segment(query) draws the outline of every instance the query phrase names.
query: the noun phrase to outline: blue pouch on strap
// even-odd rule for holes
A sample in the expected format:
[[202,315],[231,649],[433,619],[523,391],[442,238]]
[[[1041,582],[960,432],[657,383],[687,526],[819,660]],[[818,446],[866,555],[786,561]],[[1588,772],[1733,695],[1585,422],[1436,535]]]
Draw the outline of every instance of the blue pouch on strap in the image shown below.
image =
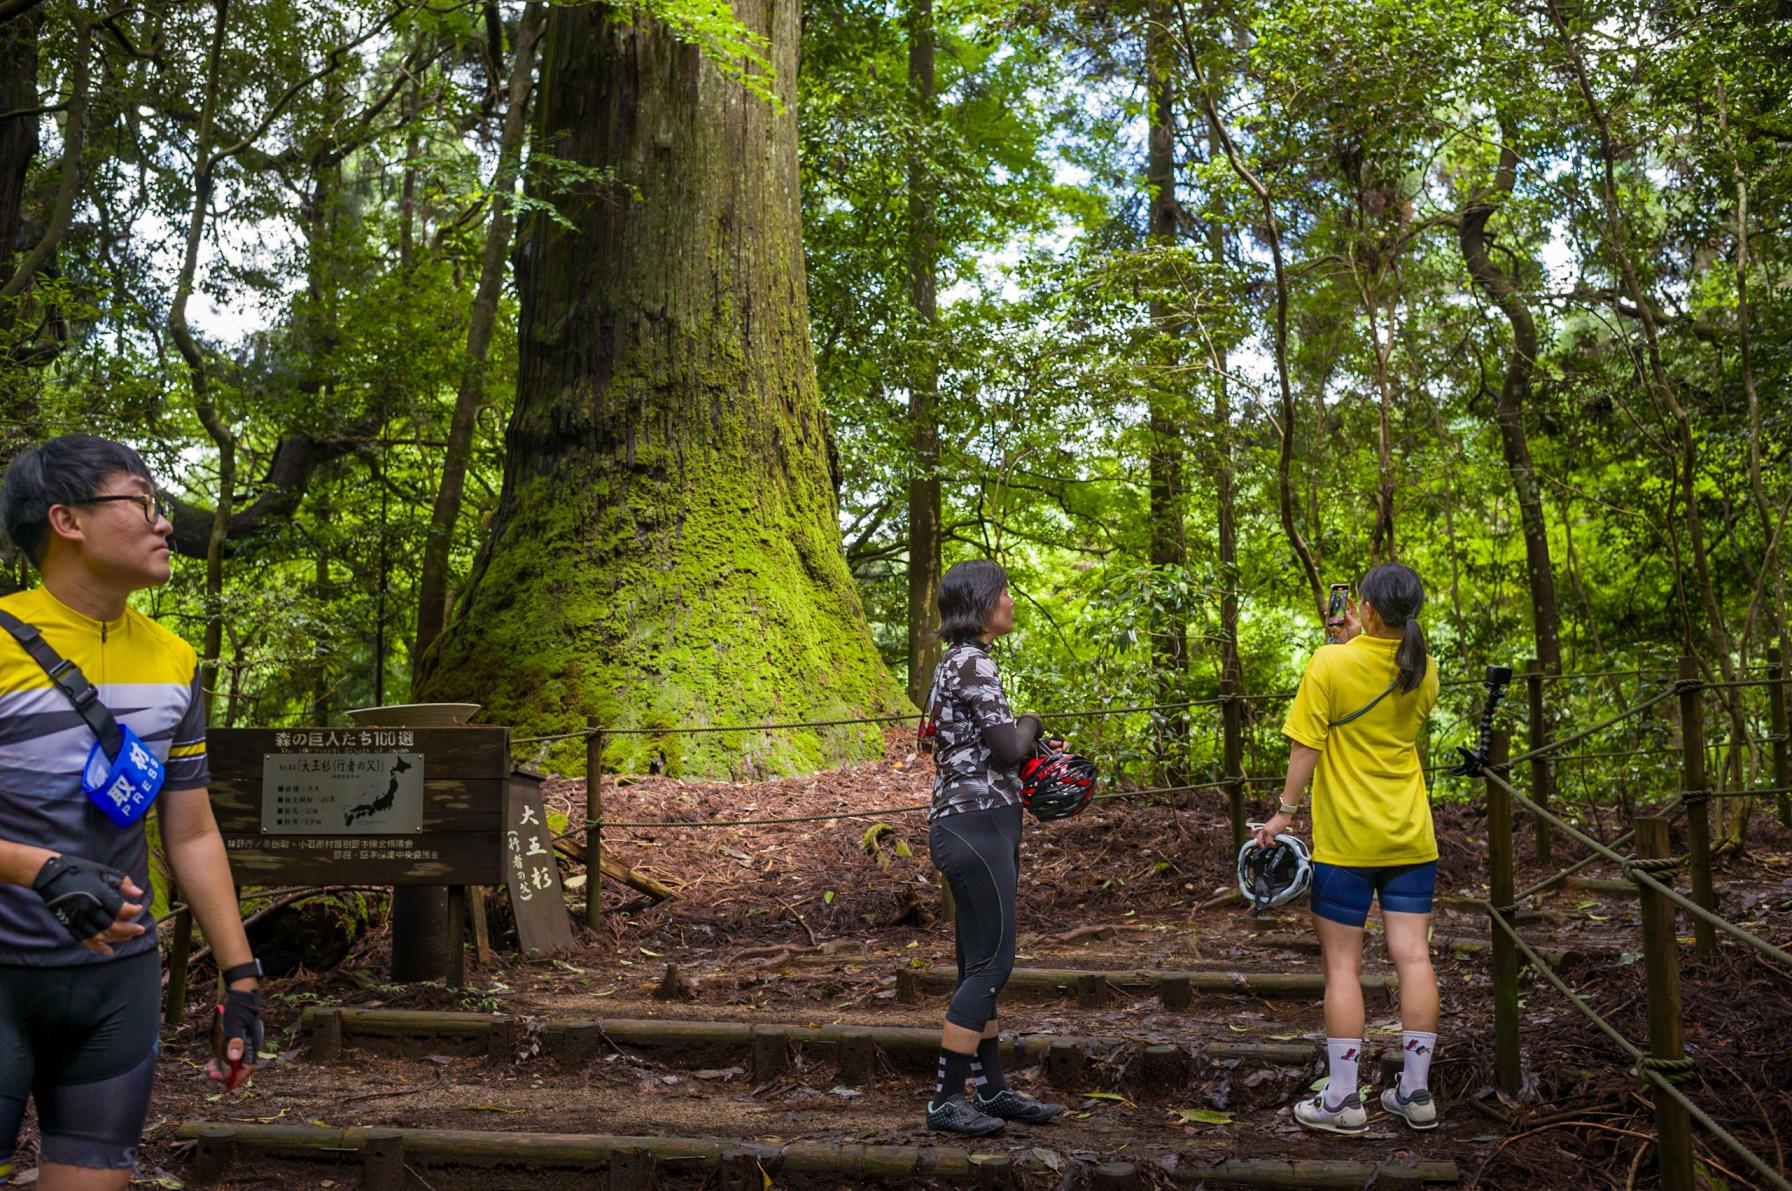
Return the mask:
[[83,775],[82,787],[87,796],[119,828],[129,827],[143,816],[159,792],[165,779],[165,766],[129,726],[119,725],[124,740],[115,757],[107,758],[102,742],[96,741],[89,753]]

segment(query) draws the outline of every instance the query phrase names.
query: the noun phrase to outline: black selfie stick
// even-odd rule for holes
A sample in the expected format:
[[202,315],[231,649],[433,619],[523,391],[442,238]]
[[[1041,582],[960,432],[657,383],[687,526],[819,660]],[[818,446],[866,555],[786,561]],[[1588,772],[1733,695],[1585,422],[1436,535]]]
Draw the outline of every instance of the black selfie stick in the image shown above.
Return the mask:
[[1492,744],[1493,725],[1497,707],[1504,696],[1513,674],[1511,666],[1489,665],[1486,671],[1485,685],[1487,691],[1482,713],[1478,745],[1473,749],[1463,746],[1456,746],[1462,760],[1448,771],[1452,776],[1477,777],[1482,776]]

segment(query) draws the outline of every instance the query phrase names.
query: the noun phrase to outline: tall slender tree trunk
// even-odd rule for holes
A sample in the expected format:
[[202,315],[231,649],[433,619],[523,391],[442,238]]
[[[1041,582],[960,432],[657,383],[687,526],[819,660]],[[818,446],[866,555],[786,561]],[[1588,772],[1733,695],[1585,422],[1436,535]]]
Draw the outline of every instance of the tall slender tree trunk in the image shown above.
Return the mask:
[[1515,184],[1518,160],[1510,130],[1502,126],[1500,155],[1493,186],[1476,191],[1464,206],[1459,231],[1459,248],[1473,280],[1485,290],[1506,316],[1514,334],[1496,404],[1495,420],[1520,509],[1537,658],[1546,671],[1560,673],[1559,614],[1544,511],[1522,416],[1537,352],[1535,319],[1518,293],[1516,281],[1493,264],[1488,252],[1487,223],[1501,202],[1510,198]]
[[[1176,396],[1181,331],[1173,305],[1155,296],[1149,304],[1150,333],[1157,349],[1147,390],[1148,439],[1149,559],[1154,568],[1182,571],[1188,566],[1183,514],[1184,501],[1182,419]],[[1147,195],[1149,202],[1149,237],[1161,249],[1175,244],[1180,216],[1176,191],[1173,72],[1174,60],[1167,5],[1153,4],[1147,10],[1146,46],[1148,126]],[[1158,702],[1171,703],[1184,693],[1188,661],[1188,620],[1179,596],[1170,596],[1152,630]],[[1186,716],[1167,718],[1176,727],[1160,740],[1159,774],[1164,785],[1183,785],[1186,780]]]
[[[17,243],[24,223],[25,184],[39,147],[36,115],[0,119],[0,285],[14,275]],[[40,11],[34,10],[0,24],[0,113],[29,110],[42,104],[38,90],[38,56]],[[38,413],[35,386],[9,369],[0,369],[0,467],[38,438]],[[29,354],[18,328],[32,325],[20,319],[20,304],[0,302],[0,365]],[[0,566],[0,595],[15,590],[18,577],[8,555],[0,554],[7,565]]]
[[[1236,482],[1228,375],[1228,353],[1223,344],[1214,343],[1212,360],[1217,546],[1219,562],[1221,654],[1219,691],[1224,698],[1243,695],[1243,678],[1239,639],[1239,578],[1237,548]],[[1207,230],[1209,257],[1217,275],[1227,268],[1225,225],[1216,217],[1209,220]],[[1224,771],[1231,776],[1242,776],[1242,739],[1235,755],[1222,757]],[[1209,160],[1217,160],[1224,154],[1216,132],[1210,128],[1208,138]]]
[[914,123],[907,168],[908,204],[908,260],[911,312],[917,338],[910,344],[909,412],[911,468],[907,494],[909,534],[907,606],[908,695],[918,707],[925,701],[940,654],[940,644],[934,633],[935,605],[942,567],[941,494],[939,475],[938,382],[937,236],[934,186],[927,160],[927,138],[937,115],[935,72],[935,34],[932,0],[911,0],[907,18],[909,43],[908,70]]
[[[1359,263],[1354,254],[1351,263],[1369,328],[1374,359],[1378,399],[1376,520],[1371,539],[1371,562],[1395,561],[1398,557],[1395,530],[1395,512],[1396,478],[1392,461],[1391,438],[1392,383],[1390,372],[1390,357],[1394,341],[1393,300],[1388,301],[1388,334],[1384,342],[1379,319],[1381,301],[1379,260]],[[1367,217],[1363,233],[1367,234]]]
[[[38,117],[31,115],[0,119],[0,281],[13,276],[17,242],[23,225],[24,189],[29,170],[38,150]],[[29,111],[41,105],[38,90],[38,53],[40,12],[35,10],[0,24],[0,113]]]
[[[1264,233],[1269,247],[1274,279],[1275,305],[1273,339],[1280,404],[1280,451],[1278,457],[1278,512],[1283,531],[1308,583],[1317,618],[1322,623],[1326,614],[1326,591],[1313,550],[1296,522],[1292,470],[1298,413],[1292,390],[1288,352],[1288,313],[1289,289],[1282,249],[1280,228],[1269,191],[1241,157],[1219,114],[1216,98],[1200,75],[1192,43],[1185,50],[1203,88],[1202,103],[1209,127],[1234,173],[1258,199],[1264,218]],[[1317,525],[1317,510],[1310,520]]]
[[[742,0],[735,16],[766,41],[782,110],[751,94],[648,16],[589,6],[548,10],[534,136],[547,153],[614,178],[535,198],[557,204],[566,224],[532,211],[518,233],[519,371],[500,502],[455,614],[424,659],[418,697],[480,701],[488,718],[525,732],[582,730],[590,714],[617,728],[841,718],[885,711],[901,698],[877,654],[844,560],[808,333],[793,104],[799,15],[798,0]],[[882,752],[882,732],[863,726],[825,731],[621,737],[608,755],[625,764],[662,759],[672,772],[740,772],[813,767]],[[563,741],[552,756],[569,768],[583,760],[583,741]]]
[[[1763,534],[1764,552],[1760,583],[1767,588],[1767,629],[1762,635],[1771,641],[1783,640],[1786,630],[1786,580],[1784,568],[1777,566],[1781,520],[1774,512],[1763,482],[1761,411],[1752,345],[1749,285],[1751,255],[1749,225],[1750,198],[1747,177],[1733,143],[1727,116],[1727,93],[1720,71],[1716,76],[1716,108],[1720,133],[1726,153],[1730,159],[1735,195],[1736,276],[1739,365],[1749,418],[1748,470],[1751,499]],[[1746,662],[1760,595],[1751,600],[1742,635],[1743,658]]]
[[531,2],[521,18],[513,51],[506,110],[492,188],[492,209],[468,330],[466,347],[442,472],[423,553],[419,584],[416,643],[413,653],[413,687],[420,672],[419,662],[439,634],[446,618],[452,544],[463,499],[477,417],[486,397],[486,367],[512,235],[510,195],[518,174],[534,68],[535,48],[543,18],[543,5]]
[[[44,232],[12,273],[0,281],[0,302],[8,302],[23,293],[40,271],[49,266],[70,226],[80,187],[85,141],[92,26],[88,18],[78,9],[71,9],[70,17],[75,37],[70,73],[70,89],[62,135],[63,149],[57,189],[46,215]],[[19,48],[19,57],[35,56],[23,44]],[[18,117],[17,122],[35,121],[35,115]],[[15,198],[13,219],[16,223],[20,215]],[[17,23],[24,25],[32,18],[28,15]],[[11,243],[6,243],[3,250],[10,255]]]
[[234,496],[236,440],[212,395],[209,362],[187,325],[186,309],[195,285],[198,253],[209,208],[215,168],[215,117],[220,100],[221,80],[220,62],[226,31],[230,0],[214,0],[215,28],[207,59],[205,89],[195,147],[194,199],[186,233],[185,249],[168,320],[169,330],[188,369],[195,412],[219,452],[218,492],[206,550],[205,608],[206,622],[200,661],[202,686],[215,690],[223,632],[222,612],[223,556]]

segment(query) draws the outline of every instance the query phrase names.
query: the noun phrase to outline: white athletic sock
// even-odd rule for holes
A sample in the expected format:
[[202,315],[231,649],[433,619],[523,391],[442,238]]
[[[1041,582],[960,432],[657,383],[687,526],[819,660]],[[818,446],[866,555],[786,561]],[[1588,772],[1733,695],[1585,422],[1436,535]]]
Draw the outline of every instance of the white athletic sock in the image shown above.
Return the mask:
[[1415,1091],[1428,1090],[1428,1072],[1436,1045],[1436,1034],[1416,1031],[1403,1031],[1402,1038],[1403,1067],[1400,1079],[1400,1093],[1410,1097]]
[[1362,1039],[1328,1037],[1326,1041],[1330,1080],[1321,1100],[1327,1111],[1337,1111],[1349,1097],[1358,1091],[1358,1067],[1363,1048]]

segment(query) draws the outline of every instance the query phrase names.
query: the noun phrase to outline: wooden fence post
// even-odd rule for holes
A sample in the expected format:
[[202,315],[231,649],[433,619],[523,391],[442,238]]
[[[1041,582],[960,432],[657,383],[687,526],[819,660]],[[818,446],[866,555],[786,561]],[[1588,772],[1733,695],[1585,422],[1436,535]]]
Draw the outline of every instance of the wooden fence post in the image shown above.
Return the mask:
[[[1709,911],[1716,913],[1710,862],[1709,786],[1706,778],[1702,695],[1703,687],[1696,657],[1684,656],[1679,659],[1679,676],[1682,741],[1681,797],[1687,811],[1687,831],[1692,897],[1695,903]],[[1716,947],[1715,928],[1696,917],[1693,923],[1698,954],[1711,955]]]
[[[1548,807],[1553,802],[1554,786],[1553,759],[1540,751],[1548,745],[1551,736],[1545,707],[1543,681],[1544,672],[1538,659],[1529,659],[1525,674],[1530,728],[1529,749],[1538,753],[1530,761],[1531,798],[1541,806]],[[1535,860],[1538,865],[1546,867],[1551,863],[1552,849],[1551,826],[1542,816],[1533,816],[1535,833]]]
[[[1490,923],[1495,1039],[1495,1076],[1499,1089],[1516,1094],[1522,1089],[1523,1077],[1520,1051],[1518,1005],[1518,953],[1514,941],[1495,924]],[[1489,843],[1489,900],[1494,914],[1513,927],[1516,923],[1516,907],[1514,903],[1514,849],[1511,799],[1505,788],[1495,781],[1484,781],[1488,812],[1487,826]],[[1509,732],[1503,729],[1493,732],[1487,764],[1493,772],[1504,778],[1509,748]]]
[[[1650,1058],[1663,1065],[1656,1070],[1670,1078],[1684,1078],[1684,1057],[1681,1015],[1681,988],[1675,907],[1663,895],[1639,881],[1637,885],[1641,903],[1643,956],[1646,979]],[[1662,1191],[1693,1191],[1693,1149],[1690,1118],[1680,1102],[1658,1090],[1653,1091],[1659,1143],[1658,1158]],[[1635,819],[1637,854],[1645,862],[1669,859],[1669,825],[1666,817],[1650,816]],[[1670,878],[1665,865],[1638,864],[1638,868],[1665,882]]]
[[1779,823],[1786,827],[1792,827],[1792,783],[1792,743],[1788,739],[1787,690],[1783,664],[1784,640],[1779,645],[1768,648],[1769,695],[1773,785],[1781,791],[1777,798]]
[[602,885],[603,756],[605,736],[599,717],[588,717],[586,812],[586,904],[585,921],[588,928],[601,935],[603,918]]
[[[187,1003],[189,962],[192,941],[193,923],[190,909],[183,908],[176,912],[168,962],[168,981],[164,1011],[164,1022],[170,1026],[179,1026],[183,1021]],[[168,891],[169,903],[174,904],[179,898],[179,888],[171,882]]]
[[1243,773],[1242,702],[1237,697],[1235,676],[1228,667],[1221,680],[1222,746],[1223,781],[1227,790],[1233,854],[1243,847],[1247,835]]

